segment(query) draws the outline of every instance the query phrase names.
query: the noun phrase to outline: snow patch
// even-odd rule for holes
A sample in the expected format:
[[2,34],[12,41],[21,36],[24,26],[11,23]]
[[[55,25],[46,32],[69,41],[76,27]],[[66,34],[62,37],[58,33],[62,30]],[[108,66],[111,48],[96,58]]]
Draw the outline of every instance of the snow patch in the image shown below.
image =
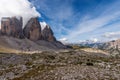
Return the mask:
[[41,28],[42,31],[47,25],[47,23],[45,22],[40,22]]

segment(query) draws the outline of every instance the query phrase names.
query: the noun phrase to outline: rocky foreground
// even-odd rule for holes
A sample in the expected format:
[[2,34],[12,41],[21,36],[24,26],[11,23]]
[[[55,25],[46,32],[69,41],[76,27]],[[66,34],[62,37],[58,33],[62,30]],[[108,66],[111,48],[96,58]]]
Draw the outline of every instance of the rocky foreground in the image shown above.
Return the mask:
[[21,53],[23,54],[5,53],[0,53],[0,80],[120,80],[120,57],[116,56],[113,57],[99,52],[98,53],[92,52],[88,52],[81,50],[62,50],[60,51],[44,51],[40,53],[31,54],[27,54]]

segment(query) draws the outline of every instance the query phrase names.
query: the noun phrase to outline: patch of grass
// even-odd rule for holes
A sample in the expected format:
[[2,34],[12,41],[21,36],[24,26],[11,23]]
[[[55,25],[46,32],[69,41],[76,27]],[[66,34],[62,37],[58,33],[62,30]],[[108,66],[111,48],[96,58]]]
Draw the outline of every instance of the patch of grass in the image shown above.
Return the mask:
[[33,77],[34,78],[36,76],[42,76],[42,74],[47,73],[51,70],[55,69],[57,67],[61,67],[58,65],[36,65],[33,69],[29,70],[26,74],[25,72],[21,77],[14,78],[13,80],[31,80],[29,79]]
[[55,58],[55,56],[53,55],[47,55],[46,58],[49,59],[54,60]]
[[0,45],[0,53],[16,53],[20,51],[13,49],[5,47],[1,47]]
[[80,64],[80,65],[84,63],[85,62],[79,61],[78,61],[73,64],[77,65]]
[[31,66],[33,63],[30,61],[29,61],[24,64],[27,66]]

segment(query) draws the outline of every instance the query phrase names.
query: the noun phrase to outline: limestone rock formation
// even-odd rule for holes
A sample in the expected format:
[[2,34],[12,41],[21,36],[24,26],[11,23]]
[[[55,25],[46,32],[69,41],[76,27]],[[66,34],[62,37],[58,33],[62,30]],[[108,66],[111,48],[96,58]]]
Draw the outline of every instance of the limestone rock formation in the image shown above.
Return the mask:
[[24,36],[23,37],[22,27],[23,23],[22,22],[22,17],[17,18],[15,17],[3,17],[1,20],[1,34],[4,35],[10,36],[18,38],[23,38]]
[[119,56],[120,54],[120,39],[116,40],[113,40],[109,42],[104,43],[103,48],[103,49],[107,51],[113,56]]
[[55,42],[56,40],[56,39],[53,34],[53,32],[49,26],[47,24],[46,27],[43,29],[41,34],[42,34],[43,41],[44,40],[52,42]]
[[33,41],[37,41],[37,40],[41,39],[41,27],[37,18],[31,18],[26,25],[23,30],[23,32],[25,36],[26,37],[31,40]]
[[[42,27],[42,24],[40,24],[38,19],[36,18],[32,18],[28,21],[26,25],[24,27],[23,24],[22,17],[3,17],[1,21],[1,25],[0,36],[1,39],[0,40],[3,39],[0,44],[0,45],[11,48],[19,50],[24,50],[24,51],[28,50],[32,51],[37,50],[43,50],[48,49],[46,50],[53,49],[64,49],[67,47],[65,46],[60,42],[55,39],[52,29],[46,24],[44,24],[44,28],[40,28]],[[12,37],[7,37],[7,36],[11,36]],[[23,27],[25,28],[22,28]],[[3,36],[4,35],[6,36]]]
[[116,49],[120,49],[120,39],[116,40],[113,40],[104,44],[103,48],[106,49],[112,49],[110,48]]

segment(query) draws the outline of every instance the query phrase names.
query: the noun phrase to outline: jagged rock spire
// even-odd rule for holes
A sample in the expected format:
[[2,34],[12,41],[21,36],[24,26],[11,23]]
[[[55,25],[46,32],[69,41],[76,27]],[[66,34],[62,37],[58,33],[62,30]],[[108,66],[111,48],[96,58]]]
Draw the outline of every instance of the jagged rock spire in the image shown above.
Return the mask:
[[1,34],[3,35],[12,36],[17,38],[21,38],[25,37],[23,36],[22,27],[23,23],[22,22],[22,18],[21,16],[18,20],[16,17],[3,17],[1,20]]
[[26,37],[31,40],[36,41],[41,39],[41,27],[37,18],[31,18],[26,25],[23,30],[23,32],[25,36]]
[[42,31],[42,35],[43,39],[48,41],[52,42],[56,41],[56,39],[53,34],[53,32],[49,26],[47,24],[46,26]]
[[55,39],[52,29],[45,23],[44,24],[44,28],[42,28],[42,30],[41,31],[41,26],[43,27],[43,24],[38,21],[38,18],[31,18],[27,23],[23,29],[22,30],[23,22],[22,17],[3,17],[1,21],[1,35],[5,35],[14,37],[19,38],[25,38],[25,37],[33,41],[43,40],[47,41],[52,42],[56,41],[56,37]]

